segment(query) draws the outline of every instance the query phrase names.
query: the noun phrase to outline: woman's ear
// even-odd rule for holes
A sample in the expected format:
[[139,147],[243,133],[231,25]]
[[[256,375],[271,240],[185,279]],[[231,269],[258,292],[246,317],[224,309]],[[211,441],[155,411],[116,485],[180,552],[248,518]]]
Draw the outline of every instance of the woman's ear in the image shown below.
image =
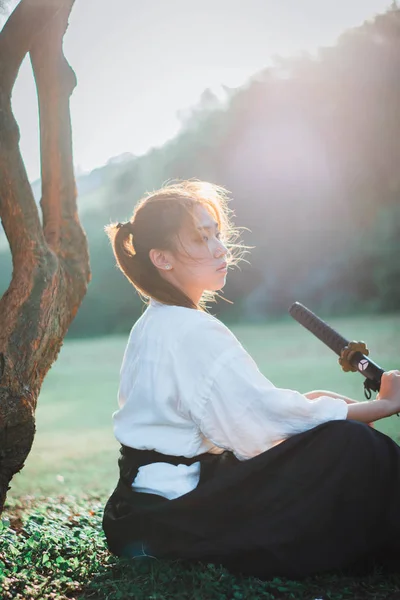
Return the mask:
[[164,251],[155,249],[151,249],[149,252],[149,257],[155,267],[163,270],[167,270],[171,268],[171,259],[168,253]]

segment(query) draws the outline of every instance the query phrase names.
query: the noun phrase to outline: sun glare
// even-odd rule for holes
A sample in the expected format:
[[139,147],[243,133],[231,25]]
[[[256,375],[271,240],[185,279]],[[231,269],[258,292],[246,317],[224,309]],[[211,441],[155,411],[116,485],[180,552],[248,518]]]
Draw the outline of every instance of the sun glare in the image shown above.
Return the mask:
[[[187,114],[198,104],[204,90],[210,89],[221,103],[227,98],[227,88],[239,87],[271,64],[274,56],[294,56],[304,52],[314,52],[320,45],[331,45],[346,28],[357,26],[375,13],[386,9],[385,0],[364,0],[347,8],[328,1],[323,9],[310,0],[301,0],[292,11],[284,3],[248,1],[246,7],[223,0],[217,3],[205,0],[201,4],[188,6],[184,0],[175,0],[173,13],[167,3],[157,2],[139,4],[118,0],[111,11],[108,0],[98,0],[95,18],[90,3],[76,1],[64,42],[65,53],[77,75],[78,83],[71,100],[71,111],[74,141],[74,161],[84,170],[90,170],[125,152],[139,155],[175,136],[182,124],[181,116]],[[37,101],[30,68],[23,66],[13,94],[14,111],[21,126],[21,147],[31,180],[38,177],[40,171],[38,155]]]

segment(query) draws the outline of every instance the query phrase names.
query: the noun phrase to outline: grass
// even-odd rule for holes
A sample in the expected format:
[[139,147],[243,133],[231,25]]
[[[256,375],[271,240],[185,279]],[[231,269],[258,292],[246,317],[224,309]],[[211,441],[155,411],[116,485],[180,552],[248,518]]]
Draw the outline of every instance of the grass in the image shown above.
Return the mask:
[[151,558],[117,559],[108,553],[101,531],[103,501],[98,496],[73,497],[25,499],[23,503],[12,501],[7,510],[3,523],[0,557],[0,582],[3,600],[81,599],[104,600],[268,600],[283,599],[306,600],[372,600],[400,598],[400,576],[377,568],[369,575],[326,574],[299,581],[277,578],[265,582],[253,577],[232,576],[225,568],[211,564],[186,564],[180,561],[160,561]]
[[[4,599],[81,598],[98,600],[127,598],[160,600],[175,599],[265,599],[286,598],[337,600],[351,598],[369,599],[400,598],[400,575],[389,574],[377,569],[366,577],[351,577],[345,574],[329,574],[299,582],[280,579],[264,582],[254,578],[234,577],[224,569],[213,565],[195,565],[142,558],[128,562],[109,555],[101,528],[101,518],[104,502],[116,484],[118,445],[113,437],[111,415],[117,406],[118,376],[126,338],[113,338],[66,342],[58,359],[45,380],[37,408],[37,433],[32,451],[22,472],[14,478],[3,516],[0,551],[0,582]],[[333,353],[296,323],[288,321],[276,324],[239,325],[232,329],[255,359],[261,370],[275,385],[305,391],[322,388],[345,394],[359,400],[363,398],[362,376],[342,372]],[[386,369],[398,368],[400,316],[334,320],[332,324],[346,338],[367,340],[373,360]],[[400,442],[400,420],[396,416],[377,422],[376,427]]]

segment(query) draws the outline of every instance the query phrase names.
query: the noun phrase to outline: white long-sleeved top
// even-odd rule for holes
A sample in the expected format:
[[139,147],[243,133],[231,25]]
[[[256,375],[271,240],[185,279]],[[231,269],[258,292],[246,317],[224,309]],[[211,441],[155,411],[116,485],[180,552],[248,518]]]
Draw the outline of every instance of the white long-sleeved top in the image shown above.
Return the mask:
[[[151,299],[150,304],[132,328],[122,362],[118,395],[119,409],[113,415],[115,437],[122,444],[139,449],[153,449],[164,454],[192,457],[205,452],[220,453],[230,449],[239,460],[246,460],[267,450],[291,436],[330,420],[347,419],[347,405],[344,400],[327,396],[311,401],[297,391],[275,387],[260,371],[255,362],[235,336],[220,320],[202,311],[183,307],[166,305]],[[189,492],[197,486],[200,474],[200,462],[189,466],[155,463],[141,467],[132,485],[135,490],[157,494],[172,499]]]

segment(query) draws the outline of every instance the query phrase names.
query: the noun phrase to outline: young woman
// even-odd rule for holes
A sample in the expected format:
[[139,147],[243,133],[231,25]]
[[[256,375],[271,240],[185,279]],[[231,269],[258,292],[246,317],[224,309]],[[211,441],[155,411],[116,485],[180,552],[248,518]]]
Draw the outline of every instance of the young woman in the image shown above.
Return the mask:
[[370,563],[389,555],[400,558],[400,447],[392,440],[367,424],[400,411],[400,371],[385,372],[377,400],[358,403],[336,393],[319,391],[302,394],[294,390],[277,388],[265,377],[232,332],[205,308],[224,286],[228,267],[242,259],[246,247],[236,243],[239,231],[232,226],[226,190],[205,182],[185,181],[150,194],[139,202],[130,221],[106,226],[119,267],[141,296],[149,300],[148,306],[131,330],[120,373],[119,410],[113,415],[115,436],[121,444],[119,483],[105,506],[103,525],[110,551],[121,556],[148,555],[159,558],[198,560],[222,564],[231,570],[264,578],[276,576],[300,577],[334,569]]

